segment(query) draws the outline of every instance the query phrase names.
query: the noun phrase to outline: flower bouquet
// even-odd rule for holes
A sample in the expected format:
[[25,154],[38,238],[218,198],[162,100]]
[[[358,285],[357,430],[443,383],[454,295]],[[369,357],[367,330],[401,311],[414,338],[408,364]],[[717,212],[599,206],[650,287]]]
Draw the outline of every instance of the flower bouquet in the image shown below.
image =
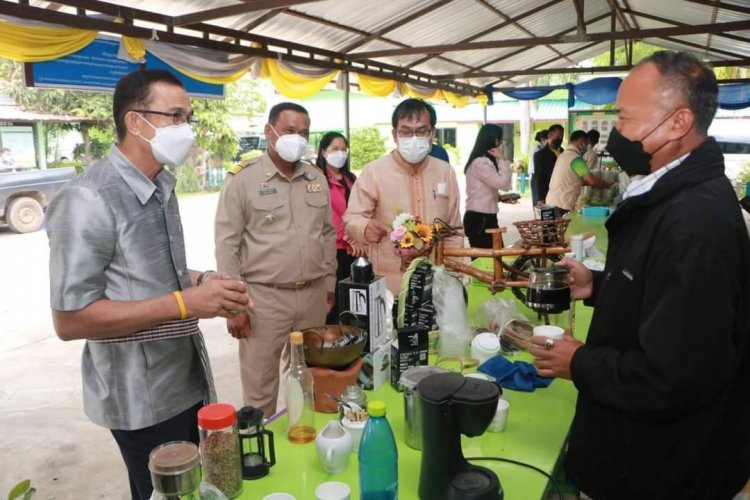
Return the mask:
[[409,265],[415,258],[428,255],[432,251],[434,229],[429,225],[422,222],[420,218],[409,213],[404,212],[399,214],[395,217],[391,227],[390,239],[394,247],[394,253],[400,257],[401,261],[401,271],[405,271]]

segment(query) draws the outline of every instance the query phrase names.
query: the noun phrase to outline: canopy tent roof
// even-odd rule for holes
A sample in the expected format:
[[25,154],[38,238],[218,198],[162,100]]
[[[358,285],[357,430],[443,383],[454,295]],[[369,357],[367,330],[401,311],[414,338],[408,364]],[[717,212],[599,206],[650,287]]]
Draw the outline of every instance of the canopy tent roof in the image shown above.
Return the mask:
[[0,14],[76,27],[195,46],[325,68],[338,69],[469,95],[480,93],[487,85],[515,86],[545,74],[565,72],[592,73],[626,71],[631,64],[601,68],[581,68],[579,63],[635,39],[665,48],[692,51],[716,66],[750,66],[750,8],[744,0],[661,0],[392,0],[375,2],[368,0],[60,0],[53,2],[34,0],[0,0]]

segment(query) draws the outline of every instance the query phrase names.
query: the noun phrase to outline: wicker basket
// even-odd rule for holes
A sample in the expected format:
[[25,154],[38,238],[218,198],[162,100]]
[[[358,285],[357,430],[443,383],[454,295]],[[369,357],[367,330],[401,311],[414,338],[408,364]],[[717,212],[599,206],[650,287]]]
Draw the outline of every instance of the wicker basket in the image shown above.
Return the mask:
[[394,253],[400,258],[401,262],[400,271],[403,272],[408,268],[412,261],[419,257],[429,256],[433,248],[433,243],[431,242],[425,245],[422,249],[418,251],[412,248],[407,249],[397,248],[394,249]]
[[571,219],[555,219],[553,220],[537,220],[519,221],[513,223],[517,228],[525,244],[529,245],[544,246],[563,245],[565,241],[565,234],[567,227]]

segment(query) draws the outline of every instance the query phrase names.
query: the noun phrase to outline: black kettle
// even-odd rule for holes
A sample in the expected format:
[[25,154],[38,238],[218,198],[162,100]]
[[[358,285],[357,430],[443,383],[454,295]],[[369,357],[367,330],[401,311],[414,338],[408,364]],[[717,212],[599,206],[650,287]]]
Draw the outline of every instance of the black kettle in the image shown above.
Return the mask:
[[373,281],[374,275],[372,264],[365,256],[359,256],[352,264],[350,269],[351,271],[351,279],[353,283],[369,283]]

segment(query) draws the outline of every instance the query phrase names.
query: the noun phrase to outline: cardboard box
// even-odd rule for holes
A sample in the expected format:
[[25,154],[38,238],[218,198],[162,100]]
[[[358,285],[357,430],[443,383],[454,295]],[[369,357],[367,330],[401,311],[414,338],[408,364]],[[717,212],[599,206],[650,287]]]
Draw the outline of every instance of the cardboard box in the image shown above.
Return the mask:
[[[356,315],[359,320],[359,326],[366,330],[368,334],[368,339],[363,352],[374,352],[381,346],[389,342],[387,327],[387,314],[391,314],[386,305],[386,285],[385,278],[381,276],[368,283],[353,283],[350,277],[340,281],[338,287],[338,302],[340,311],[350,311]],[[343,314],[342,322],[346,324],[355,324],[354,319]]]
[[391,376],[391,360],[390,353],[391,343],[389,342],[379,347],[374,353],[366,353],[362,355],[363,362],[358,381],[360,386],[366,390],[376,390],[387,381]]
[[417,327],[406,327],[398,330],[398,339],[393,341],[390,348],[391,358],[390,376],[391,384],[394,389],[399,390],[399,383],[402,373],[412,366],[423,366],[428,364],[428,334],[429,330],[427,327],[419,326]]

